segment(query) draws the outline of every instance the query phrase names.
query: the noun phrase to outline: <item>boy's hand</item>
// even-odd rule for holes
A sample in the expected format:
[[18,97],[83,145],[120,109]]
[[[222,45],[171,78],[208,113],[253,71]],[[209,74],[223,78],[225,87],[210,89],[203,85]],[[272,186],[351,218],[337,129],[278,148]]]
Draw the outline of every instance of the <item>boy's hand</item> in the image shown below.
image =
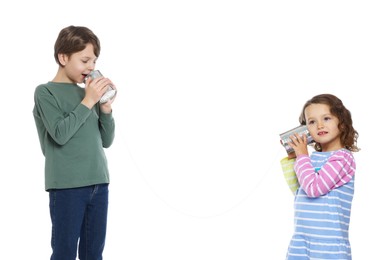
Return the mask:
[[116,90],[116,92],[114,96],[106,102],[102,104],[100,104],[100,108],[102,113],[109,114],[112,112],[111,104],[113,103],[115,99],[117,94],[117,88],[114,86],[116,85],[110,84],[113,89]]
[[[100,104],[100,108],[102,113],[109,114],[112,112],[111,104],[113,103],[116,97],[117,93],[117,89],[115,85],[110,81],[109,85],[116,91],[114,96],[106,102],[102,104]],[[105,92],[107,89],[108,88],[105,88]]]
[[107,88],[107,85],[112,85],[112,83],[108,78],[100,77],[95,79],[88,78],[86,82],[85,83],[85,96],[81,103],[83,104],[90,109],[97,103],[105,92]]

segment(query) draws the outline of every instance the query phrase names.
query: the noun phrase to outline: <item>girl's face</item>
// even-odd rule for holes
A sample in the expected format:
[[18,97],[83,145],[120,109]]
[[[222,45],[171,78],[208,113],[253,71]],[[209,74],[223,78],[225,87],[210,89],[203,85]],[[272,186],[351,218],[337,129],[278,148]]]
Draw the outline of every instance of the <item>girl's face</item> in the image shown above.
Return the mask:
[[85,49],[79,52],[74,53],[70,56],[64,55],[62,64],[64,65],[65,71],[65,77],[68,82],[77,83],[83,83],[86,76],[93,70],[94,70],[97,58],[94,53],[93,44],[87,44]]
[[340,135],[341,133],[338,127],[339,121],[337,117],[331,114],[329,106],[325,104],[311,104],[304,110],[307,126],[309,131],[311,135],[316,142],[320,143],[323,151],[333,151],[341,149],[343,147],[341,142]]

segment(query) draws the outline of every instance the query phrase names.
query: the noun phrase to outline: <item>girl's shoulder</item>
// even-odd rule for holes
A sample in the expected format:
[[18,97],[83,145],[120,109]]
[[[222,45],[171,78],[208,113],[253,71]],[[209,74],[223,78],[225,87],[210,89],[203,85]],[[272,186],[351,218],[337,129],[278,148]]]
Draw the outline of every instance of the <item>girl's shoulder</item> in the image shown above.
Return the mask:
[[347,149],[343,148],[338,150],[326,152],[313,151],[311,155],[312,160],[313,158],[324,159],[337,158],[341,159],[342,158],[348,160],[353,160],[354,158],[353,153]]
[[341,148],[341,149],[333,151],[324,152],[320,151],[314,151],[313,150],[312,155],[323,156],[341,155],[352,155],[352,151],[349,150],[345,148]]
[[334,157],[335,156],[350,158],[353,158],[353,154],[352,151],[351,151],[347,149],[343,148],[341,149],[333,152]]

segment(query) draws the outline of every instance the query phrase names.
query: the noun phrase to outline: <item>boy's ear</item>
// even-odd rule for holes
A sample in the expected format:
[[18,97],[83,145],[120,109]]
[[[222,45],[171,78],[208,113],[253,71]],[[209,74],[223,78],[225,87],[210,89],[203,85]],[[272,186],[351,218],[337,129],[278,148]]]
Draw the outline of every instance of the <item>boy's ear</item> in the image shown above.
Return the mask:
[[60,53],[58,55],[58,59],[60,63],[61,66],[65,66],[68,60],[68,56],[66,54]]

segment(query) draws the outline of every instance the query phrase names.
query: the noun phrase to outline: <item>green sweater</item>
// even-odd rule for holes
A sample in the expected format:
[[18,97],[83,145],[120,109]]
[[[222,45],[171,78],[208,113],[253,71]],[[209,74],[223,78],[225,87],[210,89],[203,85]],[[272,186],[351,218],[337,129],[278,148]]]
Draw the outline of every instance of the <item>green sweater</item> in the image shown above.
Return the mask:
[[105,183],[109,183],[109,173],[105,153],[103,148],[108,148],[114,140],[115,124],[112,114],[105,114],[100,111],[99,105],[95,105],[91,110],[84,106],[81,102],[85,95],[85,90],[76,84],[48,82],[47,84],[42,84],[36,87],[34,95],[35,107],[34,105],[33,113],[42,151],[45,158],[45,189],[73,188]]

